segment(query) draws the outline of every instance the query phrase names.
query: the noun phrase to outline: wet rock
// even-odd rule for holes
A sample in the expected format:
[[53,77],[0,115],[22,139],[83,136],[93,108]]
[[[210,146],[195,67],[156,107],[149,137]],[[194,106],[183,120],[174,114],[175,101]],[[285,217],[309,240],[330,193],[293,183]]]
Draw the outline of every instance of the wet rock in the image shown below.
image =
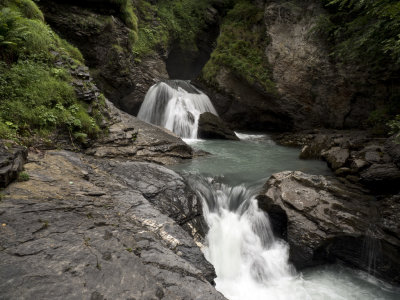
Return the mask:
[[394,136],[393,136],[388,139],[387,140],[385,144],[385,150],[389,155],[397,166],[400,167],[400,145],[396,140]]
[[400,182],[400,170],[396,165],[392,164],[372,164],[369,168],[365,170],[360,173],[362,183],[368,186],[372,189],[377,190],[383,190],[388,193],[394,190],[398,190]]
[[110,115],[110,120],[108,124],[108,134],[100,139],[85,152],[96,157],[109,158],[115,158],[115,157],[154,162],[162,164],[172,164],[184,159],[192,158],[193,152],[191,148],[173,133],[165,129],[143,122],[132,116],[119,110],[111,102],[106,101],[107,109]]
[[235,140],[239,140],[239,139],[232,130],[228,127],[226,123],[212,113],[207,112],[200,115],[199,119],[198,130],[198,137],[206,139],[220,139]]
[[[281,237],[287,240],[290,246],[290,258],[296,267],[303,268],[326,262],[341,260],[352,266],[368,271],[371,267],[371,258],[375,263],[374,273],[378,276],[394,282],[400,282],[400,258],[393,254],[400,251],[400,240],[394,220],[399,216],[395,214],[391,215],[390,210],[393,204],[398,211],[399,205],[397,200],[391,199],[381,203],[357,185],[345,184],[335,179],[322,176],[310,175],[297,171],[287,171],[273,175],[264,186],[264,191],[258,198],[259,206],[269,214],[274,231]],[[366,242],[381,249],[372,255],[366,247]],[[389,230],[396,231],[395,235],[385,233]]]
[[328,162],[328,164],[331,168],[335,170],[340,168],[344,166],[346,163],[348,159],[350,154],[348,149],[344,149],[339,147],[334,147],[330,149],[321,153],[322,157]]
[[351,164],[351,168],[353,172],[359,172],[368,166],[369,166],[369,163],[362,159],[354,159]]
[[[48,151],[39,156],[30,152],[31,162],[26,165],[26,170],[31,177],[30,181],[11,184],[4,191],[4,196],[0,204],[0,289],[4,299],[57,299],[224,299],[211,284],[215,275],[213,268],[206,260],[190,234],[177,223],[184,215],[197,207],[190,204],[190,193],[186,194],[184,181],[175,173],[162,167],[146,163],[126,162],[109,159],[100,159],[65,151]],[[104,191],[103,195],[88,195],[93,191]],[[81,174],[87,174],[86,179]]]
[[18,177],[18,175],[22,170],[27,158],[27,151],[26,147],[16,145],[12,142],[8,142],[0,139],[0,189],[5,187]]

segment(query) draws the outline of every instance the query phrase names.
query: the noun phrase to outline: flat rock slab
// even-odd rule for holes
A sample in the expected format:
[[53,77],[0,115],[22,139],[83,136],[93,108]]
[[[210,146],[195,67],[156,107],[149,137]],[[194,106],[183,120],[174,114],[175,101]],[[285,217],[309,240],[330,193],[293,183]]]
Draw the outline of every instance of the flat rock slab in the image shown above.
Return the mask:
[[86,153],[101,158],[124,158],[132,160],[153,162],[165,165],[176,163],[184,159],[189,159],[193,157],[193,150],[177,136],[173,133],[163,128],[146,123],[118,109],[110,102],[106,100],[107,108],[110,114],[109,134],[96,142]]
[[[107,160],[100,160],[74,153],[62,151],[30,154],[30,162],[25,166],[31,180],[12,184],[3,191],[5,195],[0,203],[0,287],[2,299],[224,299],[211,284],[215,275],[213,268],[207,261],[187,230],[183,229],[174,218],[174,213],[178,211],[189,214],[175,218],[187,217],[195,207],[185,203],[184,181],[178,175],[162,167],[146,163],[129,163]],[[175,201],[177,207],[163,212],[167,202]],[[132,172],[122,176],[130,167]],[[152,181],[160,175],[157,181]]]
[[[400,283],[400,240],[399,229],[395,222],[399,218],[400,204],[397,197],[379,201],[357,186],[349,183],[345,184],[334,178],[307,174],[297,171],[288,171],[274,174],[265,184],[263,193],[258,198],[259,206],[269,214],[275,233],[279,236],[287,240],[290,245],[290,254],[291,260],[299,269],[338,259],[344,261],[348,264],[368,271],[371,267],[371,261],[374,261],[375,275],[396,283]],[[372,253],[368,247],[379,250]]]

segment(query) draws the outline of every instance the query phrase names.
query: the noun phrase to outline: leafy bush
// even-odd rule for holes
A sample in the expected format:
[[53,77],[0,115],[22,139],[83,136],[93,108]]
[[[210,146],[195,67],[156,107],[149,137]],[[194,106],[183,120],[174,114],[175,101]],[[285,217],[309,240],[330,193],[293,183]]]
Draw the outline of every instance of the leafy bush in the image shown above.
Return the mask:
[[217,41],[217,47],[211,55],[211,58],[203,70],[203,77],[209,84],[215,84],[215,79],[221,69],[225,67],[231,70],[236,74],[240,76],[250,83],[260,83],[267,92],[275,93],[275,88],[274,84],[271,80],[270,67],[264,53],[268,41],[265,37],[265,29],[263,23],[263,11],[249,0],[239,0],[231,11],[230,10],[225,18],[221,28],[221,33]]
[[9,63],[17,60],[20,55],[32,55],[41,56],[42,59],[51,60],[55,57],[49,52],[52,50],[58,51],[74,58],[80,62],[83,62],[83,58],[80,52],[74,47],[63,40],[54,33],[51,28],[38,19],[28,19],[23,17],[20,11],[15,11],[9,7],[5,7],[0,10],[0,58]]
[[356,63],[373,70],[377,77],[381,76],[380,72],[397,72],[400,68],[400,2],[396,0],[323,0],[330,12],[329,15],[322,16],[315,30],[324,35],[332,44],[332,55],[338,59],[343,61]]
[[25,18],[41,20],[43,23],[44,19],[43,13],[40,10],[36,4],[36,3],[31,0],[0,0],[0,6],[9,7],[14,10],[20,12]]

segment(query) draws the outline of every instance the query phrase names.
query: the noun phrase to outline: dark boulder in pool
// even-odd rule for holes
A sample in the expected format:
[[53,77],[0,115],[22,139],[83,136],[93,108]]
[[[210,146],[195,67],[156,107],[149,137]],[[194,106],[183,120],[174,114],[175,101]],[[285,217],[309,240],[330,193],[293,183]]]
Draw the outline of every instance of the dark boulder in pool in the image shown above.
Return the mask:
[[372,273],[376,276],[395,283],[400,283],[400,230],[399,226],[400,214],[400,196],[393,196],[379,201],[358,186],[340,181],[334,178],[317,175],[310,175],[297,171],[287,171],[273,174],[265,185],[262,194],[258,196],[259,207],[269,214],[272,226],[276,235],[286,240],[290,245],[290,257],[293,264],[299,269],[329,262],[342,261],[349,265]]
[[217,116],[209,112],[204,112],[206,113],[201,114],[199,119],[198,132],[198,137],[206,139],[216,139],[235,140],[239,140],[239,139],[232,130],[228,127],[226,123]]

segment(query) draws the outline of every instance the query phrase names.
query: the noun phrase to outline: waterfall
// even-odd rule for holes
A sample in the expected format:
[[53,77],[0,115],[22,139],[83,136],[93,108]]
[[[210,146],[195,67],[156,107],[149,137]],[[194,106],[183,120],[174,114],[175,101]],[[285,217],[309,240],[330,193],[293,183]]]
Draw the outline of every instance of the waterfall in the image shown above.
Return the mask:
[[188,138],[193,139],[197,138],[198,122],[200,114],[205,112],[209,112],[218,115],[208,96],[196,88],[187,81],[179,80],[170,80],[168,81],[160,82],[152,86],[148,92],[137,116],[140,120],[166,128],[183,138]]
[[209,231],[206,238],[207,247],[204,251],[206,258],[214,265],[217,275],[215,287],[229,299],[247,300],[256,299],[278,299],[284,290],[289,287],[294,291],[293,298],[284,297],[287,299],[307,299],[307,293],[302,285],[300,280],[296,280],[296,271],[289,263],[289,246],[283,241],[279,240],[274,237],[269,220],[268,215],[260,210],[254,197],[256,190],[242,185],[231,187],[227,185],[215,182],[210,178],[204,178],[200,176],[188,176],[189,185],[196,191],[197,196],[202,199],[205,218],[209,227]]

